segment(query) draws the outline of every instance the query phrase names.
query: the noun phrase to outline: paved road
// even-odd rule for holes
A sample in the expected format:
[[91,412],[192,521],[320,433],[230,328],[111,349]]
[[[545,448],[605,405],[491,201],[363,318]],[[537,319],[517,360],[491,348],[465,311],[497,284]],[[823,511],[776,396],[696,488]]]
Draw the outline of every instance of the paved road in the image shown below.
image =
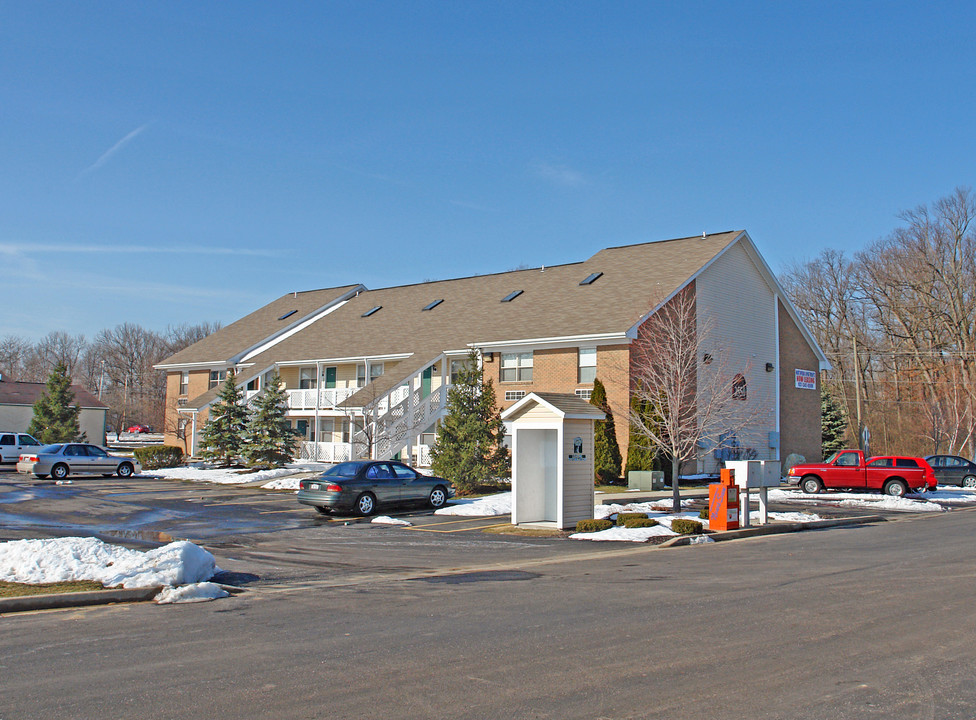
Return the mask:
[[429,718],[974,718],[976,657],[971,610],[974,577],[971,539],[976,531],[976,513],[956,510],[873,525],[673,549],[487,537],[482,533],[445,533],[364,525],[315,525],[286,529],[249,544],[226,535],[214,543],[220,566],[261,575],[242,595],[211,603],[178,606],[128,605],[0,617],[0,718]]

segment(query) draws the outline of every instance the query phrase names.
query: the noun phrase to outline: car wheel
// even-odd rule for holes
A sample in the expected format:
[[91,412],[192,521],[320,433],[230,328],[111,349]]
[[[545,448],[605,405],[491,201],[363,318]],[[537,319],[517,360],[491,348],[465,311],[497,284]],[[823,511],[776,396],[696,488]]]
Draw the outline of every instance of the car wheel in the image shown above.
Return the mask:
[[331,513],[331,508],[319,506],[315,506],[316,511],[320,514],[323,515],[327,515]]
[[366,492],[360,495],[356,502],[356,510],[362,515],[370,515],[374,512],[376,505],[376,500],[374,494]]
[[431,492],[428,501],[431,507],[435,509],[441,508],[445,505],[447,498],[447,494],[444,488],[440,486],[436,486]]
[[67,465],[59,463],[52,468],[51,475],[53,478],[60,479],[67,477],[69,473],[69,469]]
[[903,497],[908,491],[908,489],[904,482],[897,480],[891,480],[884,484],[883,493],[893,497]]
[[132,476],[134,468],[130,463],[125,462],[120,465],[117,470],[117,473],[120,478],[127,478]]
[[816,476],[807,476],[802,479],[800,486],[803,492],[807,494],[817,494],[821,492],[823,488],[822,482]]
[[962,482],[962,486],[968,488],[976,488],[976,476],[971,475],[967,475]]

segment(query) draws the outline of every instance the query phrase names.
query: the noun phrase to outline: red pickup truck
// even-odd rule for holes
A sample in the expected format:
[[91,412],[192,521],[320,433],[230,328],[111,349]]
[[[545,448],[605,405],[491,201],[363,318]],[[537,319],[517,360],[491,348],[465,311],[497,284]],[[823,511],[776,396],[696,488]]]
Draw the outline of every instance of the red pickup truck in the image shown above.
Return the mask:
[[826,489],[879,490],[885,494],[900,497],[911,491],[934,490],[937,484],[933,470],[923,458],[888,456],[865,458],[860,450],[841,450],[833,454],[822,463],[801,464],[791,467],[788,472],[788,482],[792,485],[799,485],[804,492],[814,494]]

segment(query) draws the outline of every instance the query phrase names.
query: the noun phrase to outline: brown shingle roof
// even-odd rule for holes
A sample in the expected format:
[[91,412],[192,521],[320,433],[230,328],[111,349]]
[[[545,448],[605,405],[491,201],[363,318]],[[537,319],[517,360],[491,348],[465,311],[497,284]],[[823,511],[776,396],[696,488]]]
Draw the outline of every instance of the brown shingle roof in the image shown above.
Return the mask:
[[[33,405],[43,394],[46,388],[46,383],[36,383],[1,380],[0,385],[0,404],[13,405]],[[75,405],[84,408],[106,408],[107,406],[100,402],[96,397],[80,386],[71,384],[70,388],[75,396]]]
[[[372,357],[410,352],[412,357],[398,364],[394,376],[384,376],[372,390],[379,395],[446,350],[462,350],[473,344],[626,332],[677,290],[740,236],[741,231],[722,233],[603,249],[584,262],[481,276],[364,291],[311,325],[245,361],[259,373],[276,362],[310,362],[329,358]],[[590,285],[579,285],[591,272],[603,274]],[[517,289],[523,292],[509,303],[500,300]],[[206,339],[183,352],[204,359],[195,348]],[[422,308],[441,298],[443,302],[426,312]],[[255,313],[225,329],[249,323]],[[224,358],[244,349],[227,347]],[[381,309],[366,318],[362,314],[379,305]]]
[[361,286],[349,285],[342,287],[292,293],[285,295],[186,348],[163,361],[160,366],[200,363],[222,363],[230,361],[234,356],[295,325],[321,309]]

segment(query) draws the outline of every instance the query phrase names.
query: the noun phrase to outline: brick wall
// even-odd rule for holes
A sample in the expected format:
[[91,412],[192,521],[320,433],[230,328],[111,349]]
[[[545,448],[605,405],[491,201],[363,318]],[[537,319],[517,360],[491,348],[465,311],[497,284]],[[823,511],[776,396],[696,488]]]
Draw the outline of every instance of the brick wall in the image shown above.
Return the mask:
[[[819,361],[784,306],[779,302],[780,398],[781,457],[783,461],[791,453],[799,453],[809,462],[819,461],[822,457],[821,419]],[[801,389],[795,387],[795,369],[811,370],[817,372],[817,390]]]

